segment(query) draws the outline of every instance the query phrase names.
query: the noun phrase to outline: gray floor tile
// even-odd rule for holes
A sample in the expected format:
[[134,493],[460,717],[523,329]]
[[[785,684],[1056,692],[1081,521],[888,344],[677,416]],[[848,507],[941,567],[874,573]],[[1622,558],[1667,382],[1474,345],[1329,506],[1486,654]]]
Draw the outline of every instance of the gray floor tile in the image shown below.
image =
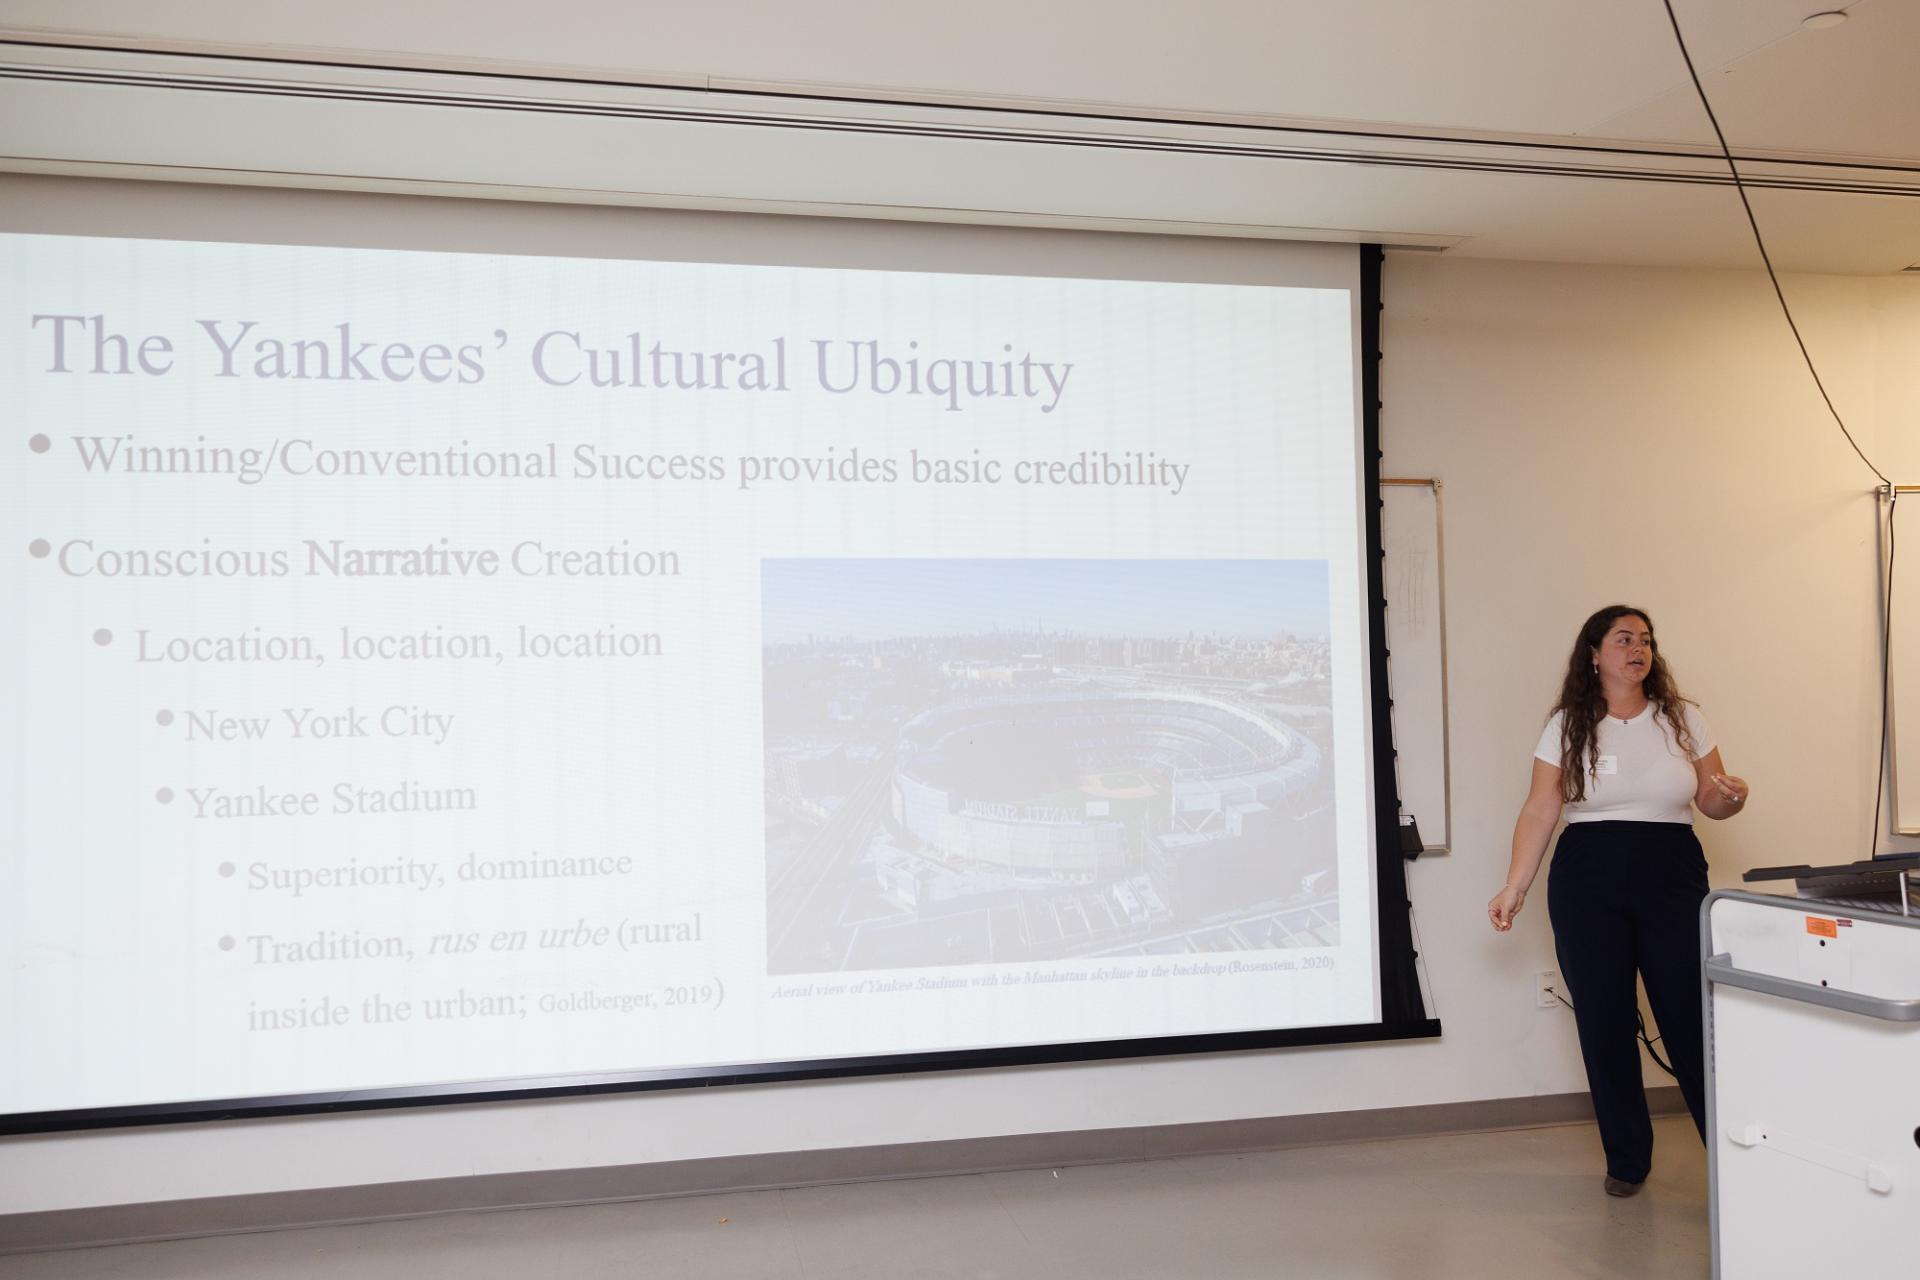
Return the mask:
[[910,1180],[798,1189],[782,1193],[806,1276],[848,1280],[1020,1280],[1039,1275],[1031,1247],[985,1176]]
[[804,1276],[777,1192],[565,1208],[441,1216],[414,1220],[298,1230],[0,1258],[0,1280],[119,1280],[347,1280],[602,1280],[797,1280]]
[[1707,1273],[1705,1156],[1687,1120],[1658,1120],[1656,1170],[1645,1193],[1623,1202],[1601,1194],[1602,1161],[1594,1131],[1581,1126],[1254,1153],[435,1218],[0,1258],[0,1280],[614,1280],[1241,1280],[1460,1280],[1498,1275],[1585,1280],[1696,1280]]

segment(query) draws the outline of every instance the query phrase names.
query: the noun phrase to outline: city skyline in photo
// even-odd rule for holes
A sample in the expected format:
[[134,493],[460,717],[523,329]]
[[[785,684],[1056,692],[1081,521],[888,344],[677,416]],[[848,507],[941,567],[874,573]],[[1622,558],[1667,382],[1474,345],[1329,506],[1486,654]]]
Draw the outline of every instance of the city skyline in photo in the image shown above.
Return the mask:
[[873,559],[769,559],[762,562],[762,642],[774,645],[840,640],[863,642],[926,636],[1035,632],[1173,639],[1195,635],[1266,640],[1280,633],[1322,638],[1328,634],[1327,565],[1319,560]]

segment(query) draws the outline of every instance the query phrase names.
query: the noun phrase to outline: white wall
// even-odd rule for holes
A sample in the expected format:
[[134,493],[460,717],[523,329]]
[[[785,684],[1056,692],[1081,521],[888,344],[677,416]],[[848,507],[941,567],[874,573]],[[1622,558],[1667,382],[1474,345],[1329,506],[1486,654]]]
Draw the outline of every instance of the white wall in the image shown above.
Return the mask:
[[[1562,1093],[1584,1087],[1569,1016],[1534,1008],[1533,971],[1553,965],[1543,902],[1536,897],[1511,937],[1491,934],[1482,907],[1500,881],[1529,753],[1574,629],[1590,609],[1621,597],[1652,610],[1682,688],[1706,706],[1729,766],[1755,786],[1747,815],[1703,831],[1716,884],[1732,884],[1746,867],[1865,856],[1877,739],[1875,510],[1869,477],[1825,415],[1759,274],[1487,263],[1396,255],[1387,265],[1384,441],[1388,473],[1445,479],[1456,854],[1410,868],[1423,951],[1446,1034],[1439,1041],[184,1126],[0,1140],[0,1213],[406,1179],[1048,1131],[1230,1119]],[[1788,282],[1811,347],[1861,444],[1899,481],[1920,482],[1920,281],[1823,278]]]
[[[1748,866],[1847,860],[1867,855],[1879,724],[1875,482],[1826,413],[1762,275],[1397,259],[1388,265],[1385,449],[1395,474],[1440,474],[1447,482],[1448,585],[1456,799],[1465,819],[1461,863],[1506,820],[1486,805],[1526,767],[1505,745],[1538,727],[1578,622],[1598,605],[1622,599],[1650,609],[1683,690],[1702,703],[1720,737],[1727,766],[1755,784],[1755,802],[1743,819],[1702,830],[1717,883],[1732,884]],[[1787,281],[1788,298],[1836,403],[1861,445],[1894,480],[1920,480],[1920,279],[1799,278]]]

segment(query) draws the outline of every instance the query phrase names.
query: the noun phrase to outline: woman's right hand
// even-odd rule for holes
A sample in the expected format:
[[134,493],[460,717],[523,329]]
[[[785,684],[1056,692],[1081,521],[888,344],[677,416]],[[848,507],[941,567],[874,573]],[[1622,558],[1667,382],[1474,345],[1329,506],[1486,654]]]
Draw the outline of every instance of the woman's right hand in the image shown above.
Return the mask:
[[1511,930],[1513,921],[1523,906],[1526,896],[1526,890],[1507,884],[1488,903],[1488,917],[1495,931],[1504,933]]

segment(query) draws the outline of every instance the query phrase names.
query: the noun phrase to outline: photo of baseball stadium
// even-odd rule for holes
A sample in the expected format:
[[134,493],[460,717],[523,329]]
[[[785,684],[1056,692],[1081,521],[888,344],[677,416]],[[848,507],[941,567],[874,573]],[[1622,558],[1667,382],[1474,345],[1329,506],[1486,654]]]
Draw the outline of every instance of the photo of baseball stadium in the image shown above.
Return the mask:
[[[769,973],[781,974],[1327,946],[1338,942],[1325,563],[1317,561],[771,560],[762,566]],[[1181,618],[1178,635],[1157,619]]]

